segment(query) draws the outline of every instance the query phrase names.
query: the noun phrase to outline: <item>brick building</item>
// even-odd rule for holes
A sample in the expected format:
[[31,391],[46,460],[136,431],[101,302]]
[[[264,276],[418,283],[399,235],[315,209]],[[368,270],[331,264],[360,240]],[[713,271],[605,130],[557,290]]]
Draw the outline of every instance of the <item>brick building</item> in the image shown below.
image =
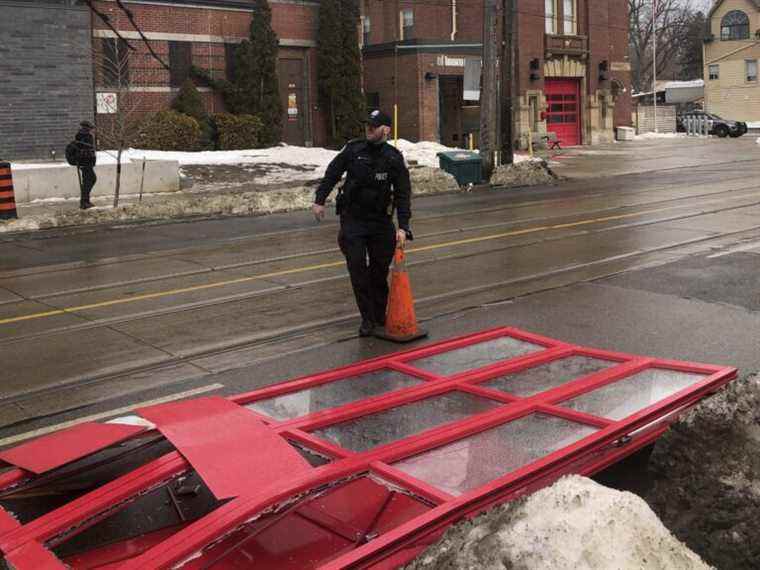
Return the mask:
[[[514,104],[516,142],[523,147],[527,144],[528,132],[544,134],[553,131],[567,144],[593,144],[614,139],[614,126],[631,125],[630,66],[628,60],[628,14],[626,0],[517,0],[517,20],[518,36],[516,56],[517,91]],[[464,85],[465,68],[469,59],[479,61],[482,49],[483,0],[364,0],[362,13],[365,90],[370,104],[390,109],[397,103],[399,116],[399,136],[411,140],[437,140],[450,146],[465,146],[468,136],[479,131],[479,108]]]
[[[245,0],[129,0],[127,4],[139,28],[144,33],[153,49],[170,68],[165,69],[149,52],[123,11],[112,0],[100,0],[95,5],[99,11],[107,15],[110,22],[137,51],[129,59],[129,92],[139,99],[141,109],[147,112],[167,108],[194,66],[204,70],[216,79],[229,78],[233,71],[234,51],[240,42],[248,38],[253,2]],[[285,112],[283,136],[285,142],[297,145],[322,145],[324,140],[324,119],[316,106],[316,40],[319,2],[307,0],[270,0],[273,28],[279,38],[278,71],[281,95]],[[93,41],[97,53],[118,53],[119,47],[116,35],[101,19],[93,15]],[[210,89],[200,87],[208,112],[222,112],[224,108],[221,96]],[[106,78],[97,73],[96,88],[101,98],[113,90]]]
[[79,122],[84,119],[93,120],[93,92],[90,47],[91,36],[89,11],[70,0],[0,0],[0,120],[0,159],[51,157],[53,151],[61,158],[66,144],[77,131]]

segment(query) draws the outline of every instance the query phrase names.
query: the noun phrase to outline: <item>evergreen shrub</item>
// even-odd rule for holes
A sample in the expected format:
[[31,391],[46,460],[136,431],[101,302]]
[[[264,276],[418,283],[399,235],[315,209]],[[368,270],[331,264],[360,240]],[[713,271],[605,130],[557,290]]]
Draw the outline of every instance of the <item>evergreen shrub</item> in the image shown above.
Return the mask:
[[213,116],[212,123],[216,126],[217,140],[217,148],[220,150],[234,150],[256,148],[260,147],[263,124],[258,117],[246,114],[240,115],[235,115],[227,113],[220,113]]
[[172,110],[164,110],[150,115],[144,120],[134,143],[136,148],[167,151],[196,151],[200,149],[201,129],[198,121],[192,117]]

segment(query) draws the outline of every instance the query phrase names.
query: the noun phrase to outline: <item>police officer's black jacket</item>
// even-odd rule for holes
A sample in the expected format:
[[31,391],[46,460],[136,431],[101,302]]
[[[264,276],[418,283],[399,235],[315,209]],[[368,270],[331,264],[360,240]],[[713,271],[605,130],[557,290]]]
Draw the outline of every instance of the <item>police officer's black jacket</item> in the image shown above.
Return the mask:
[[89,130],[83,128],[76,134],[75,139],[79,148],[79,154],[78,165],[82,167],[94,167],[96,163],[96,154],[94,137]]
[[411,217],[411,187],[409,173],[401,153],[394,147],[386,143],[372,143],[364,139],[356,139],[349,142],[344,148],[330,163],[316,193],[315,203],[323,205],[332,190],[346,171],[347,176],[341,201],[341,213],[360,219],[377,219],[390,217],[394,208],[397,212],[399,227],[409,231],[409,221]]

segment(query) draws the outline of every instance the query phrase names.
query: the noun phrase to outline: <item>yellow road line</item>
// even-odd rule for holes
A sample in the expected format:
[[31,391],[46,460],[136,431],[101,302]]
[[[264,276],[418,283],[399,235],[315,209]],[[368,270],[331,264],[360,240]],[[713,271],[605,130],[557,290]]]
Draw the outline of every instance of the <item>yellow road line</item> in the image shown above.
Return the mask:
[[[223,281],[188,287],[156,292],[124,298],[36,313],[14,317],[0,319],[0,325],[71,313],[158,298],[243,283],[330,268],[343,266],[345,262],[341,261],[312,265]],[[570,228],[645,215],[683,207],[684,206],[672,206],[663,208],[561,224],[542,226],[459,240],[439,243],[420,247],[407,249],[407,253],[413,253],[458,246],[500,239],[544,231]]]

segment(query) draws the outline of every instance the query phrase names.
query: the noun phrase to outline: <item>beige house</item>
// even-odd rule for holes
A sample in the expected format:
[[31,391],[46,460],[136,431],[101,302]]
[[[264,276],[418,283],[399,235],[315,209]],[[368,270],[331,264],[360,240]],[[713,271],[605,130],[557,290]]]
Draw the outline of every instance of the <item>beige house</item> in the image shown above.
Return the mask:
[[705,109],[709,112],[734,120],[747,121],[760,121],[760,83],[758,79],[758,63],[760,59],[760,0],[716,0],[708,15],[710,34],[705,40],[704,50]]

